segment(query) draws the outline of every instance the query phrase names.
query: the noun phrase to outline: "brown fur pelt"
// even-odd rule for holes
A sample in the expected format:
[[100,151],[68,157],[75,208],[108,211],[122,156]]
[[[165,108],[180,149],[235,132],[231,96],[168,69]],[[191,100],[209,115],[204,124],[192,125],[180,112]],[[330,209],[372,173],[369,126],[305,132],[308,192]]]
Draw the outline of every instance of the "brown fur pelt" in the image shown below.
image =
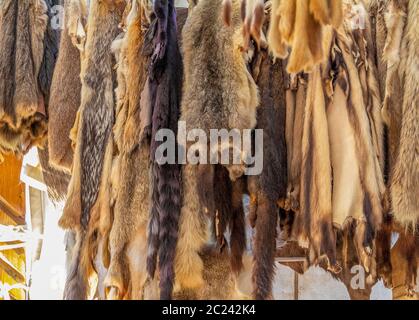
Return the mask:
[[38,153],[42,169],[43,177],[45,183],[47,187],[48,197],[54,204],[59,204],[63,202],[66,198],[70,175],[66,174],[59,170],[57,170],[49,165],[49,155],[47,147],[45,150],[38,149]]
[[[375,278],[375,248],[374,239],[381,226],[384,210],[385,191],[383,174],[384,166],[384,140],[383,127],[380,111],[380,95],[377,71],[374,65],[375,57],[369,20],[366,21],[366,29],[360,30],[351,28],[349,14],[352,8],[348,1],[345,13],[345,23],[335,32],[332,27],[324,27],[322,50],[327,53],[328,58],[319,69],[309,75],[307,93],[305,94],[303,77],[293,76],[287,95],[287,135],[288,151],[292,153],[288,155],[288,170],[290,178],[285,208],[296,212],[292,233],[295,238],[299,239],[301,245],[311,247],[310,262],[320,262],[319,258],[325,254],[329,259],[329,265],[335,272],[339,271],[335,254],[336,241],[332,223],[339,228],[347,228],[348,218],[357,220],[355,236],[359,258],[366,269],[371,269]],[[302,117],[299,109],[306,98],[306,106]],[[295,181],[299,175],[300,183]],[[300,163],[301,169],[294,162]]]
[[[247,50],[249,46],[252,37],[259,46],[266,46],[266,42],[262,28],[264,23],[265,7],[265,0],[242,0],[241,5],[241,15],[243,22],[243,26],[242,31],[244,39],[244,45],[243,49]],[[232,4],[232,0],[223,0],[223,17],[225,24],[229,26],[231,23],[233,6]]]
[[257,51],[252,64],[252,73],[260,91],[261,104],[257,114],[257,129],[263,129],[263,170],[260,175],[248,177],[251,200],[251,224],[255,228],[254,249],[253,288],[253,297],[257,299],[267,299],[272,297],[272,283],[274,275],[274,260],[276,252],[276,229],[279,213],[278,203],[283,203],[286,196],[287,178],[287,154],[285,136],[286,114],[285,76],[282,62],[272,63],[267,50]]
[[133,0],[129,6],[129,11],[125,23],[127,30],[123,38],[113,45],[120,47],[116,52],[118,59],[118,80],[116,112],[116,122],[113,130],[115,145],[114,157],[106,167],[111,170],[110,180],[111,190],[110,196],[114,203],[112,216],[101,223],[101,232],[105,237],[109,231],[109,261],[104,264],[109,266],[108,273],[105,279],[105,290],[108,299],[142,299],[145,282],[147,278],[146,262],[147,254],[147,225],[149,220],[150,200],[149,186],[151,182],[149,174],[150,165],[149,154],[150,150],[149,146],[150,142],[146,128],[150,125],[151,116],[149,108],[150,102],[148,94],[147,73],[148,59],[141,54],[148,26],[148,15],[141,1]]
[[[73,44],[70,27],[74,20],[78,20],[82,18],[79,14],[71,10],[71,6],[75,4],[74,0],[66,0],[64,10],[66,24],[61,35],[60,47],[57,64],[54,74],[51,87],[51,94],[48,113],[49,117],[48,128],[50,164],[55,167],[68,172],[71,170],[74,150],[72,148],[72,142],[70,138],[70,132],[75,121],[76,115],[80,105],[81,99],[81,81],[80,77],[81,65],[81,59],[79,50]],[[62,89],[65,85],[65,90]]]
[[[225,27],[222,18],[222,0],[212,0],[208,1],[199,1],[190,12],[182,33],[182,46],[185,69],[181,121],[185,121],[187,131],[196,128],[202,129],[209,136],[209,129],[252,129],[256,123],[256,108],[258,104],[257,88],[247,68],[244,54],[241,50],[243,40],[241,33],[240,5],[238,0],[233,2],[233,8],[232,23],[230,27]],[[196,288],[203,284],[202,273],[203,265],[198,253],[200,249],[207,241],[207,229],[208,217],[204,215],[205,208],[209,212],[212,207],[204,208],[203,204],[213,203],[214,192],[210,192],[214,187],[214,171],[212,166],[207,166],[186,164],[183,168],[183,206],[181,211],[179,237],[176,260],[176,280],[179,288]],[[231,180],[235,180],[243,174],[243,167],[228,166]],[[205,194],[195,190],[208,190],[208,195],[203,199],[199,195]],[[197,182],[198,177],[206,177],[205,181],[199,184],[199,189]],[[209,217],[214,217],[214,213],[210,213]]]
[[44,146],[46,134],[46,121],[45,98],[44,94],[48,94],[48,89],[44,80],[55,61],[46,62],[44,54],[46,49],[51,49],[48,54],[52,53],[52,48],[44,42],[46,35],[49,18],[47,12],[48,8],[44,0],[32,0],[30,1],[3,1],[0,5],[0,116],[0,153],[13,153],[21,155],[34,145]]
[[80,114],[75,123],[77,130],[76,149],[66,205],[59,223],[61,227],[77,231],[77,242],[72,261],[72,267],[67,279],[64,295],[65,299],[85,299],[88,295],[86,291],[89,276],[93,273],[93,264],[99,244],[102,240],[98,231],[100,219],[108,204],[106,201],[100,201],[107,195],[109,170],[103,166],[112,151],[110,140],[112,128],[114,121],[114,93],[115,81],[114,66],[115,62],[111,52],[111,44],[118,34],[118,25],[121,19],[124,8],[122,4],[115,6],[102,1],[92,1],[90,7],[90,12],[87,24],[85,55],[81,65],[81,74],[82,84]]
[[[171,298],[172,294],[175,276],[174,263],[178,233],[179,218],[181,205],[181,168],[179,163],[159,163],[159,149],[165,145],[159,139],[160,129],[169,130],[176,135],[180,110],[182,88],[183,65],[179,48],[175,4],[174,0],[163,1],[157,0],[153,2],[153,13],[154,17],[150,28],[154,33],[150,60],[148,86],[150,98],[149,102],[152,114],[151,127],[151,136],[150,153],[152,182],[151,187],[152,200],[150,214],[148,270],[150,275],[154,276],[158,254],[158,261],[161,299],[166,300]],[[173,147],[177,149],[176,138]]]
[[322,36],[325,26],[331,26],[338,28],[342,21],[342,0],[337,0],[333,1],[321,0],[273,0],[271,11],[271,24],[268,33],[268,43],[274,56],[281,58],[288,56],[288,46],[292,48],[288,61],[287,69],[289,73],[297,73],[301,71],[309,72],[312,71],[314,66],[324,61],[327,57],[327,52],[324,52],[321,45],[322,41]]
[[[392,167],[390,191],[391,195],[392,211],[397,221],[404,226],[408,227],[415,230],[419,224],[419,200],[417,194],[419,187],[419,117],[418,113],[419,81],[417,73],[417,68],[419,53],[419,39],[417,31],[417,17],[419,13],[419,2],[410,0],[406,9],[408,13],[406,23],[401,42],[401,57],[398,72],[402,82],[401,88],[403,93],[403,101],[400,112],[400,137],[398,146],[397,157]],[[388,45],[385,51],[389,60],[389,64],[391,67],[391,44],[392,38],[388,38]],[[391,90],[386,91],[386,96],[393,100],[392,92],[398,89],[397,86]],[[394,107],[397,103],[393,103],[389,108]],[[397,143],[397,141],[391,141],[391,143]],[[397,121],[395,124],[397,129]]]
[[[230,263],[231,257],[228,250],[220,252],[218,247],[208,245],[203,248],[199,254],[203,262],[204,267],[203,272],[203,286],[200,290],[184,289],[179,291],[174,294],[173,299],[178,300],[239,300],[251,298],[251,281],[252,257],[246,253],[243,257],[243,268],[239,275],[232,271]],[[154,300],[159,298],[159,291],[157,281],[153,281],[148,283],[145,289],[145,299],[150,300]]]
[[332,228],[332,205],[331,201],[332,193],[331,186],[332,176],[330,159],[329,138],[327,127],[326,106],[325,97],[323,91],[322,80],[319,66],[316,71],[309,75],[308,83],[306,107],[305,106],[302,145],[300,187],[300,197],[299,212],[296,214],[293,229],[294,237],[299,240],[300,244],[305,247],[310,246],[314,255],[312,262],[324,255],[328,257],[331,266],[335,265],[336,261],[335,254],[335,243],[334,234]]
[[394,299],[398,299],[402,297],[418,297],[418,293],[416,292],[418,268],[419,264],[419,234],[406,233],[404,230],[400,230],[398,240],[394,247],[391,250],[391,260],[393,268],[392,280],[394,289],[393,293],[394,295]]

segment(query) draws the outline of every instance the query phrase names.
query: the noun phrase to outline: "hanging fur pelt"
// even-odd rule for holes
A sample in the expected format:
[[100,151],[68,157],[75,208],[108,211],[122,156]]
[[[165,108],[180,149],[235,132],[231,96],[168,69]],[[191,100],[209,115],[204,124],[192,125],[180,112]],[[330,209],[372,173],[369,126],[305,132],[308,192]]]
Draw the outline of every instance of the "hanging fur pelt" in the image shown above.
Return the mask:
[[[264,34],[262,31],[262,27],[264,23],[265,0],[242,0],[241,5],[241,17],[243,21],[243,31],[242,29],[244,40],[244,49],[248,49],[250,41],[252,37],[258,45],[266,46],[266,41],[264,38]],[[223,16],[225,24],[229,26],[231,23],[233,6],[232,8],[232,0],[223,0]]]
[[263,170],[260,175],[248,177],[251,200],[250,209],[251,224],[255,229],[254,247],[253,290],[253,298],[258,299],[265,299],[272,298],[272,283],[274,275],[274,261],[276,253],[276,230],[279,210],[278,204],[283,203],[286,196],[287,176],[287,157],[285,137],[285,122],[286,118],[285,99],[285,76],[283,66],[281,62],[272,63],[267,50],[260,50],[253,59],[252,73],[260,91],[261,104],[257,114],[257,129],[263,129]]
[[[85,40],[85,25],[87,16],[87,12],[81,12],[81,0],[66,0],[64,7],[65,23],[63,31],[61,35],[60,47],[57,64],[52,81],[48,114],[49,118],[48,127],[48,145],[51,165],[67,172],[71,170],[74,150],[71,145],[76,142],[70,138],[70,132],[75,121],[77,112],[80,106],[81,98],[81,79],[80,81],[81,61],[80,52],[74,44],[75,42],[81,48],[82,44]],[[77,33],[73,28],[78,28],[80,36],[72,36],[72,34]]]
[[114,93],[115,81],[114,66],[115,62],[111,50],[111,44],[118,34],[118,25],[121,19],[124,8],[124,4],[119,1],[112,3],[105,1],[91,1],[90,6],[90,12],[87,24],[85,55],[81,65],[81,75],[82,83],[80,115],[76,122],[77,133],[76,148],[71,179],[69,187],[67,201],[59,225],[64,228],[77,231],[77,242],[74,252],[71,271],[67,278],[64,295],[64,299],[83,299],[87,297],[88,278],[93,269],[92,262],[96,254],[98,243],[98,227],[102,209],[100,199],[104,187],[101,182],[108,183],[106,177],[108,173],[104,168],[105,157],[111,153],[109,141],[114,120]]
[[288,61],[287,71],[290,73],[297,73],[301,71],[310,72],[314,66],[324,61],[327,57],[327,52],[324,52],[322,46],[322,37],[325,27],[330,26],[338,28],[342,21],[342,0],[326,1],[328,0],[273,0],[271,11],[271,22],[268,34],[268,42],[270,49],[275,57],[284,58],[288,56],[288,46],[292,48]]
[[[149,91],[152,117],[151,126],[151,139],[150,154],[152,183],[150,217],[148,236],[149,241],[147,266],[150,276],[154,277],[157,256],[158,254],[161,299],[171,299],[175,276],[174,263],[178,233],[179,219],[181,204],[181,169],[180,164],[158,164],[157,151],[161,143],[158,138],[159,129],[168,129],[176,135],[180,110],[181,91],[183,68],[177,37],[176,11],[174,0],[164,1],[160,0],[153,3],[153,10],[155,18],[150,28],[154,33],[153,44],[153,49],[149,74]],[[177,148],[177,144],[171,146]]]
[[44,0],[18,1],[1,1],[0,8],[0,146],[0,154],[7,153],[13,153],[20,155],[28,150],[31,146],[36,145],[42,146],[45,142],[46,132],[46,115],[44,94],[48,94],[48,85],[46,79],[49,67],[53,67],[55,61],[48,61],[44,55],[45,49],[51,50],[48,54],[55,52],[49,44],[51,32],[47,34],[48,41],[44,41],[49,19],[47,11],[48,7]]
[[[402,226],[416,230],[419,223],[419,200],[417,194],[419,187],[419,116],[418,112],[419,80],[418,76],[419,38],[417,31],[417,18],[419,14],[419,3],[413,0],[409,0],[407,6],[401,8],[402,14],[407,11],[407,16],[403,33],[399,31],[405,22],[402,18],[395,22],[390,16],[387,21],[388,27],[398,28],[394,33],[389,33],[384,54],[388,62],[388,67],[394,69],[387,74],[388,85],[386,85],[386,100],[384,106],[384,112],[397,107],[401,100],[394,100],[399,94],[395,91],[403,92],[399,121],[400,125],[400,133],[397,154],[391,174],[391,197],[392,211],[395,218]],[[392,127],[393,122],[397,130],[397,122],[391,121],[388,126]],[[400,59],[400,65],[394,64],[394,60]],[[401,88],[396,87],[401,80]],[[395,119],[388,115],[387,119]],[[392,6],[397,10],[396,3]],[[390,141],[396,144],[398,141]],[[399,45],[401,35],[401,45]]]
[[110,184],[110,193],[105,192],[102,198],[104,202],[110,197],[113,210],[110,217],[101,220],[101,233],[105,238],[104,243],[109,242],[109,261],[104,261],[105,266],[109,267],[105,281],[106,299],[143,299],[143,291],[147,276],[146,264],[147,252],[147,229],[150,207],[149,147],[150,143],[150,132],[149,128],[151,119],[149,90],[147,78],[148,57],[142,56],[142,48],[146,40],[146,36],[149,25],[149,10],[147,1],[132,0],[127,6],[125,23],[126,33],[122,38],[115,41],[113,45],[118,62],[118,86],[116,90],[117,103],[116,108],[116,120],[113,132],[114,146],[113,159],[111,152],[104,169],[111,173],[107,178]]
[[[184,59],[185,73],[181,113],[181,120],[185,121],[187,131],[197,128],[203,130],[209,138],[211,129],[253,129],[256,123],[256,108],[258,104],[258,97],[256,85],[247,69],[244,53],[242,52],[243,40],[241,33],[240,1],[233,1],[232,22],[230,27],[225,27],[222,18],[222,0],[211,0],[209,1],[199,1],[191,10],[182,33],[182,47]],[[176,283],[183,288],[197,288],[203,284],[202,275],[203,264],[198,254],[201,247],[206,243],[208,235],[207,231],[208,217],[214,217],[214,205],[204,208],[203,204],[214,204],[214,170],[213,166],[185,164],[183,168],[182,176],[183,182],[183,204],[180,217],[179,236],[176,258]],[[243,174],[243,166],[226,165],[233,182]],[[200,150],[207,150],[207,145],[200,145]],[[198,184],[198,177],[205,178]],[[208,194],[204,199],[198,195]],[[209,212],[207,217],[203,211]]]

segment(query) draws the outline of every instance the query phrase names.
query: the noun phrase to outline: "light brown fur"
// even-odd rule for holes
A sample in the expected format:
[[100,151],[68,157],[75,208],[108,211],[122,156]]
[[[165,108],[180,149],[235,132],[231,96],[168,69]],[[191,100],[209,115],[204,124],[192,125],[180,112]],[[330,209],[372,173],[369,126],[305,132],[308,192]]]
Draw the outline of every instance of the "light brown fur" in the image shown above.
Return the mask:
[[[181,121],[185,121],[187,129],[199,128],[208,133],[211,128],[241,129],[252,128],[256,125],[256,108],[258,104],[257,88],[247,69],[243,53],[240,48],[244,45],[241,33],[240,5],[239,1],[233,1],[232,26],[223,28],[222,13],[222,0],[199,1],[189,15],[182,33],[182,40],[185,69]],[[179,237],[176,260],[176,289],[200,287],[203,283],[202,275],[203,265],[198,253],[200,249],[207,241],[207,219],[203,214],[200,201],[196,191],[197,183],[197,167],[188,164],[183,167],[183,207],[181,211]],[[218,72],[211,72],[215,66]],[[203,22],[207,28],[202,29]]]

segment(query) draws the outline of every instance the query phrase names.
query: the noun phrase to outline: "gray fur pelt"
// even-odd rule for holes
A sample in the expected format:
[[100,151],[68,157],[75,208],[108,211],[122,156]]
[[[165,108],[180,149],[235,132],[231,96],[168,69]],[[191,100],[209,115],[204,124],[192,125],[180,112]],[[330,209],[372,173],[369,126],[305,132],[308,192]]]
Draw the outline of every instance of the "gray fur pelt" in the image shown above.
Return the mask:
[[75,251],[73,255],[72,269],[66,281],[65,298],[87,298],[87,292],[79,292],[79,288],[86,289],[80,282],[88,282],[88,276],[93,272],[92,259],[96,255],[100,240],[98,236],[99,221],[103,213],[102,202],[98,200],[108,182],[107,176],[108,171],[104,169],[105,158],[111,154],[110,141],[111,133],[114,122],[114,107],[115,103],[114,90],[116,84],[115,61],[111,51],[111,44],[119,33],[118,26],[121,20],[124,7],[120,3],[114,4],[104,1],[91,1],[90,6],[90,12],[87,24],[87,33],[84,59],[82,60],[81,71],[82,85],[80,115],[76,122],[75,127],[77,131],[76,148],[67,200],[62,216],[59,222],[60,227],[77,231],[77,242]]

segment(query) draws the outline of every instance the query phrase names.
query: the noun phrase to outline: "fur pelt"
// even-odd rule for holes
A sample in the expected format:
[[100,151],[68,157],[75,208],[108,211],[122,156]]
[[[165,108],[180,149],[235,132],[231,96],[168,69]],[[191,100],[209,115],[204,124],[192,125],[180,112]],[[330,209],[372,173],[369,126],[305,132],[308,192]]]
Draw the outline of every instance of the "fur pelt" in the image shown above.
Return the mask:
[[287,69],[289,73],[297,73],[301,71],[310,72],[314,66],[324,61],[327,57],[327,52],[324,52],[321,45],[322,41],[322,35],[326,26],[331,26],[338,28],[342,21],[342,0],[333,1],[321,0],[294,0],[286,1],[272,0],[271,17],[271,24],[268,33],[268,43],[274,56],[281,58],[285,58],[288,54],[288,46],[291,46],[291,53],[289,57]]
[[[48,128],[48,145],[50,157],[50,164],[54,167],[70,172],[73,160],[72,140],[70,138],[70,132],[74,124],[77,112],[79,108],[81,100],[81,81],[80,77],[81,65],[81,59],[79,50],[73,44],[70,32],[70,26],[73,21],[81,18],[78,16],[71,16],[72,12],[70,6],[74,5],[74,0],[66,0],[64,10],[66,24],[61,35],[60,47],[57,64],[52,81],[48,113],[49,117]],[[65,85],[65,90],[62,89]]]
[[[320,262],[319,258],[325,254],[329,259],[329,267],[335,272],[339,271],[335,253],[336,239],[332,224],[339,229],[348,227],[355,218],[355,241],[360,260],[365,268],[375,277],[375,248],[374,239],[381,226],[384,210],[385,191],[383,174],[384,166],[383,126],[380,111],[380,95],[377,71],[374,65],[375,58],[369,20],[366,21],[366,30],[351,29],[349,15],[352,8],[348,1],[345,13],[345,23],[335,32],[332,27],[323,28],[323,51],[328,53],[328,59],[318,69],[309,75],[305,109],[302,117],[296,115],[304,100],[304,82],[300,76],[295,76],[288,91],[287,139],[290,162],[288,166],[289,177],[288,198],[284,207],[296,212],[292,233],[299,241],[301,245],[311,247],[310,262]],[[300,161],[301,169],[294,162]],[[300,183],[295,181],[299,175]],[[297,92],[293,83],[297,84]]]
[[[182,45],[185,67],[181,121],[185,121],[187,131],[196,128],[202,129],[209,136],[210,129],[252,129],[256,123],[256,108],[258,104],[257,88],[246,66],[245,56],[241,50],[243,43],[241,32],[240,6],[239,1],[234,1],[231,27],[224,27],[222,15],[222,0],[211,0],[198,2],[191,10],[182,33]],[[202,274],[203,265],[198,253],[207,240],[208,218],[215,216],[214,209],[214,177],[214,167],[209,165],[196,165],[186,164],[183,168],[183,205],[180,218],[179,237],[176,260],[176,281],[180,288],[195,288],[203,285]],[[243,167],[228,166],[231,180],[235,180],[243,174]],[[201,177],[205,177],[204,181],[198,185],[197,181]],[[204,190],[208,191],[207,196],[203,197]],[[209,213],[206,217],[203,212]]]
[[54,204],[59,204],[63,202],[66,198],[70,175],[65,173],[50,166],[49,163],[50,158],[47,147],[43,150],[38,148],[38,153],[42,169],[43,177],[45,183],[47,187],[48,197]]
[[64,228],[77,231],[77,242],[73,257],[71,271],[67,279],[64,295],[66,299],[87,298],[86,285],[81,285],[81,281],[88,283],[88,278],[93,271],[93,264],[100,241],[98,231],[101,214],[105,209],[102,200],[108,189],[108,178],[109,171],[104,168],[104,164],[112,151],[110,140],[111,132],[114,121],[114,91],[115,81],[114,66],[115,62],[111,52],[111,44],[118,34],[118,25],[121,19],[124,7],[119,1],[116,6],[103,1],[91,1],[90,6],[90,12],[87,24],[85,55],[81,65],[81,74],[82,84],[80,112],[75,125],[77,132],[76,148],[67,201],[59,225]]
[[[398,72],[402,82],[403,101],[400,113],[400,136],[399,145],[391,176],[391,195],[392,211],[397,221],[404,226],[416,229],[419,222],[419,200],[417,196],[417,190],[419,190],[419,137],[418,104],[419,78],[418,80],[417,68],[419,52],[418,46],[419,38],[417,32],[417,17],[419,13],[419,2],[410,0],[406,9],[408,13],[401,43],[401,59]],[[387,54],[388,60],[392,58],[391,53],[391,44],[392,38],[388,38]],[[387,91],[386,94],[392,98],[392,92]],[[402,28],[396,25],[395,28]]]
[[286,196],[287,178],[287,154],[285,136],[285,126],[286,114],[285,105],[286,101],[285,90],[285,76],[282,62],[272,63],[267,50],[261,50],[254,55],[252,67],[252,73],[260,91],[261,106],[258,108],[256,129],[263,129],[263,170],[261,175],[248,177],[251,200],[250,214],[251,223],[255,230],[254,246],[253,290],[253,297],[257,299],[267,299],[272,297],[272,283],[274,275],[274,260],[276,253],[276,229],[279,211],[278,204],[283,203]]
[[[264,38],[264,34],[262,30],[262,27],[264,23],[265,7],[265,0],[241,0],[241,17],[243,21],[243,26],[242,31],[244,39],[244,45],[243,49],[248,49],[250,41],[252,37],[260,47],[260,45],[266,46],[266,41]],[[229,26],[231,23],[233,6],[232,5],[232,0],[223,0],[223,17],[225,24]]]
[[[150,120],[150,106],[149,95],[141,94],[148,90],[147,83],[147,74],[148,58],[141,55],[148,27],[148,15],[143,1],[134,0],[128,5],[129,13],[125,19],[126,32],[122,39],[114,41],[113,47],[118,57],[118,86],[116,92],[117,101],[116,108],[116,122],[113,130],[114,146],[114,154],[106,168],[110,173],[110,195],[113,212],[109,219],[104,219],[101,224],[101,232],[105,238],[109,231],[109,262],[105,262],[105,266],[109,266],[107,275],[105,279],[105,290],[108,299],[139,299],[143,297],[143,291],[147,276],[146,264],[147,252],[147,226],[149,219],[150,204],[151,200],[150,196],[149,155],[149,137],[145,128],[149,126]],[[102,197],[105,202],[107,197]]]
[[0,78],[0,153],[13,153],[20,155],[26,152],[31,146],[36,145],[42,146],[45,142],[46,132],[46,121],[45,98],[44,94],[48,94],[48,86],[45,80],[54,63],[43,56],[47,47],[48,54],[53,53],[52,43],[48,33],[48,41],[44,41],[49,19],[47,12],[48,8],[44,0],[33,0],[31,1],[2,1],[0,9]]
[[183,68],[177,37],[176,14],[175,4],[173,0],[167,1],[154,1],[153,8],[155,19],[150,28],[154,33],[149,79],[150,110],[152,114],[151,127],[151,139],[150,152],[152,181],[151,188],[152,201],[150,210],[148,271],[153,278],[156,265],[156,259],[158,254],[161,299],[171,299],[175,276],[174,263],[178,231],[179,218],[181,205],[181,171],[180,164],[158,164],[157,151],[161,144],[158,140],[158,134],[160,129],[170,129],[176,136],[179,117]]
[[[184,289],[177,292],[173,295],[173,299],[178,300],[235,300],[250,299],[252,292],[251,283],[252,257],[246,253],[243,257],[243,267],[238,277],[236,273],[232,272],[229,260],[231,261],[231,256],[227,250],[220,252],[218,247],[208,245],[199,252],[203,262],[203,277],[204,283],[201,289],[198,290]],[[159,290],[157,280],[147,283],[144,296],[148,300],[154,300],[159,298]]]

